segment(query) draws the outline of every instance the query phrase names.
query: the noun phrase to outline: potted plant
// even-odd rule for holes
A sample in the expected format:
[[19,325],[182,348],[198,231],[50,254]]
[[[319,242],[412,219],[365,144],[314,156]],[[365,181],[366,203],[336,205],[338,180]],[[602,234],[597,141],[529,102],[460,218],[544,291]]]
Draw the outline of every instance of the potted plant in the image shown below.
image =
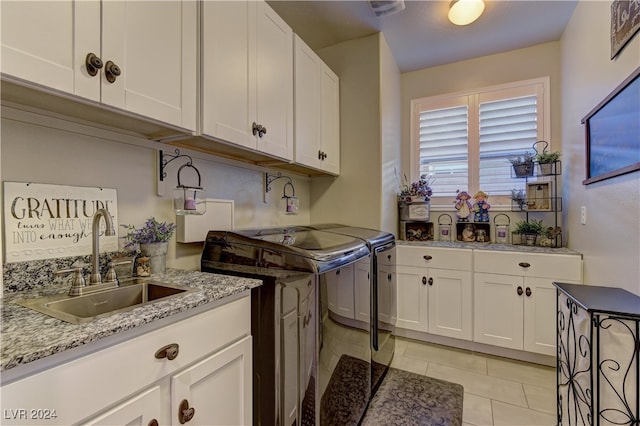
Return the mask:
[[168,242],[174,234],[176,227],[175,223],[159,222],[154,217],[150,217],[141,228],[136,228],[132,225],[120,225],[127,229],[127,234],[123,237],[128,241],[125,247],[130,247],[137,244],[140,248],[141,253],[145,256],[149,258],[151,273],[164,273],[166,269],[166,256],[168,249]]
[[545,232],[544,224],[542,224],[542,220],[531,219],[530,221],[521,220],[517,222],[514,233],[526,236],[525,237],[525,241],[526,245],[535,245],[537,237],[541,234]]
[[433,183],[433,177],[422,174],[418,181],[408,184],[405,176],[404,183],[400,187],[400,193],[398,196],[398,202],[400,213],[400,220],[413,220],[428,221],[430,214],[430,198],[432,194],[431,184]]
[[525,152],[524,154],[510,157],[509,160],[511,162],[516,177],[522,177],[533,176],[534,164],[534,160],[535,156],[530,152]]
[[561,151],[547,152],[549,151],[544,151],[536,154],[536,160],[538,164],[539,170],[539,175],[543,176],[546,175],[550,175],[555,174],[554,165],[559,159],[561,155]]
[[526,196],[524,190],[522,189],[514,189],[516,188],[512,189],[511,197],[512,201],[516,203],[521,211],[524,211],[527,204]]

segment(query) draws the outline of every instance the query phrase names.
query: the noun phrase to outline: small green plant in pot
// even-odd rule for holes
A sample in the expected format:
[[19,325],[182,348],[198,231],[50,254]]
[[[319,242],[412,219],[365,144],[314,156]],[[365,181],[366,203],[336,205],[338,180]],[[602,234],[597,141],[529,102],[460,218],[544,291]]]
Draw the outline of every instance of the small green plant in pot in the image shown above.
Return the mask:
[[514,189],[516,188],[512,189],[511,198],[514,203],[519,207],[520,211],[522,211],[526,210],[527,200],[526,201],[526,196],[524,190],[520,189]]
[[510,157],[509,160],[511,162],[516,177],[524,177],[533,176],[534,164],[534,160],[535,156],[530,152],[525,152],[524,154]]
[[515,232],[517,234],[524,235],[525,239],[526,245],[535,245],[537,237],[545,232],[546,230],[541,220],[532,219],[529,221],[521,220],[516,223]]
[[536,154],[536,160],[538,164],[539,170],[539,175],[551,175],[556,173],[555,168],[556,162],[560,159],[561,153],[560,151],[548,152],[544,151]]

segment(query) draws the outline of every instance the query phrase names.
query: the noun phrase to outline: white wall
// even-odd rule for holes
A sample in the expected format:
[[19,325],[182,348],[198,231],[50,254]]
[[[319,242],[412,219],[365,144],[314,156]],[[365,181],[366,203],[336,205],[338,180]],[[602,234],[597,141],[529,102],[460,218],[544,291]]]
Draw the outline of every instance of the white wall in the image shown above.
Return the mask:
[[[174,147],[91,127],[38,116],[3,107],[1,126],[1,181],[13,181],[116,188],[118,196],[118,215],[121,224],[142,225],[147,218],[154,216],[159,220],[175,222],[175,215],[172,209],[172,191],[177,183],[177,170],[184,162],[177,160],[167,167],[166,194],[163,198],[156,195],[156,164],[157,148],[173,153]],[[284,171],[285,175],[292,176],[296,195],[300,200],[300,214],[296,216],[283,215],[281,208],[284,180],[280,179],[273,184],[273,189],[268,195],[268,204],[263,202],[263,168],[237,164],[211,156],[182,149],[182,153],[191,155],[202,176],[202,184],[209,198],[231,199],[235,201],[235,228],[246,228],[303,224],[309,224],[309,179]],[[167,266],[195,270],[200,268],[201,243],[185,244],[175,243],[175,236],[169,250]],[[192,183],[190,179],[197,179],[186,168],[181,176],[182,183]]]
[[317,53],[340,77],[341,139],[341,175],[337,178],[314,179],[311,185],[311,218],[314,223],[334,222],[383,230],[397,234],[397,210],[395,198],[398,188],[395,170],[400,170],[400,72],[383,35],[379,33],[373,35],[348,41],[321,50]]
[[311,219],[313,223],[338,222],[347,225],[380,228],[380,191],[381,185],[380,162],[380,65],[379,33],[366,37],[352,40],[319,50],[317,53],[340,78],[340,108],[341,168],[339,177],[314,179],[311,184]]
[[[550,80],[551,106],[551,150],[563,150],[561,106],[561,51],[559,42],[551,42],[530,47],[419,70],[402,74],[402,164],[403,172],[411,182],[417,180],[417,168],[412,176],[410,157],[411,147],[410,133],[411,100],[424,97],[471,90],[479,88],[548,76]],[[507,211],[499,211],[510,216],[513,231],[513,224],[525,216]],[[554,223],[553,217],[547,213],[534,218],[542,220],[550,226]],[[432,221],[436,222],[441,211],[432,211]],[[499,212],[495,208],[490,211],[492,219]],[[559,176],[559,185],[561,189],[564,176]],[[455,217],[453,206],[447,213]],[[567,228],[565,219],[562,224],[563,230]],[[568,235],[564,234],[565,246]],[[437,236],[438,229],[433,230]]]
[[380,96],[381,138],[381,173],[382,179],[381,186],[381,208],[380,229],[394,233],[397,237],[398,225],[397,194],[398,193],[401,173],[401,74],[385,38],[381,35],[380,52],[381,81]]
[[[565,197],[569,218],[570,246],[584,254],[584,276],[586,284],[621,287],[640,296],[640,172],[614,178],[586,186],[581,183],[586,176],[584,130],[581,120],[590,111],[640,65],[640,34],[636,34],[632,40],[614,60],[610,59],[610,2],[596,1],[580,1],[561,39],[562,53],[562,114],[563,122],[562,137],[564,144]],[[587,225],[581,225],[579,221],[581,205],[587,208]]]

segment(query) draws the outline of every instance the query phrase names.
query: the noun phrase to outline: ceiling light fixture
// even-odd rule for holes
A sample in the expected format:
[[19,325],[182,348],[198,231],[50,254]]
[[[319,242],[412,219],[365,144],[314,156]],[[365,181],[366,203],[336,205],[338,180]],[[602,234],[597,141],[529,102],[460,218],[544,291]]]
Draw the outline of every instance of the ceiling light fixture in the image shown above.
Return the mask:
[[376,17],[387,16],[401,11],[405,9],[404,0],[370,0],[368,2],[370,7],[376,16]]
[[450,9],[448,15],[449,20],[454,24],[462,26],[470,24],[480,17],[485,8],[484,0],[454,0],[450,5]]

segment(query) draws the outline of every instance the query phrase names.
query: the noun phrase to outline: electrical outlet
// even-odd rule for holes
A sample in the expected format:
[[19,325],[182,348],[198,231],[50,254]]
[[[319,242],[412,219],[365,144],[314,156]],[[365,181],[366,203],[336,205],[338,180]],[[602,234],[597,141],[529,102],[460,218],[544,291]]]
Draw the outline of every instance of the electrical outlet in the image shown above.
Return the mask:
[[580,213],[580,222],[582,225],[586,225],[587,214],[587,210],[586,206],[581,206]]

